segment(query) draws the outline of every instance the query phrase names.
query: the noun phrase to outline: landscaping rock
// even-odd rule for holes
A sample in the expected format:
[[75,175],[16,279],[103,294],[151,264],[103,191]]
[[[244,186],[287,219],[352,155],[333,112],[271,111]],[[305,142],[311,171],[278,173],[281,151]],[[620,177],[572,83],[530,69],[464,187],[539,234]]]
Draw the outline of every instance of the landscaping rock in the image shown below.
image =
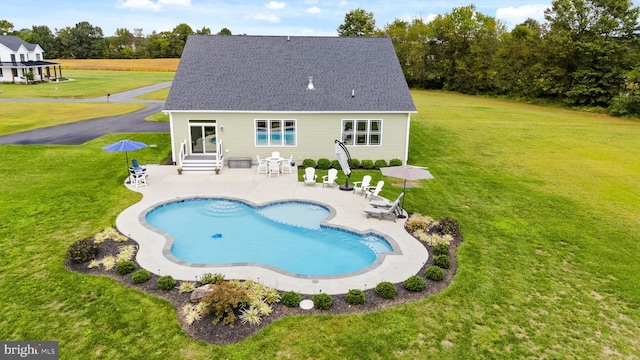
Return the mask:
[[215,285],[211,284],[208,284],[197,288],[191,293],[190,297],[190,301],[193,303],[197,303],[204,297],[212,293]]

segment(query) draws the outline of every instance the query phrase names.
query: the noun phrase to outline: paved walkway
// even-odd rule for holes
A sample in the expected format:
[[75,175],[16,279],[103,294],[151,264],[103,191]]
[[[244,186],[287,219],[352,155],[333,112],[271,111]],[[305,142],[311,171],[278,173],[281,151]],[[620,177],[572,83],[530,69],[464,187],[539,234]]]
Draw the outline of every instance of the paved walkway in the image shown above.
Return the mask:
[[[265,174],[257,175],[255,169],[240,169],[224,168],[219,176],[212,172],[194,172],[178,175],[175,166],[163,165],[148,165],[148,187],[130,188],[143,194],[143,199],[125,210],[117,217],[116,224],[118,229],[138,242],[140,246],[136,259],[143,268],[160,275],[170,275],[179,280],[194,280],[207,272],[224,274],[227,279],[249,279],[283,291],[295,291],[306,294],[326,293],[331,294],[344,294],[350,289],[371,289],[382,281],[400,282],[417,273],[428,259],[428,253],[424,247],[404,230],[404,219],[399,219],[395,222],[388,219],[367,218],[363,210],[370,200],[349,191],[341,191],[337,187],[307,186],[297,180],[296,175],[282,175],[277,178],[268,178]],[[222,197],[242,200],[259,205],[274,201],[293,200],[306,200],[325,204],[335,211],[335,216],[328,221],[328,225],[334,225],[358,232],[376,232],[391,240],[395,253],[382,256],[370,267],[347,276],[297,276],[269,267],[252,264],[239,264],[235,266],[215,266],[193,265],[174,259],[170,252],[171,244],[165,236],[152,230],[144,219],[144,214],[160,203],[194,197]]]
[[[143,120],[148,116],[160,112],[164,106],[164,101],[150,100],[137,100],[135,97],[171,86],[171,82],[165,82],[145,87],[110,95],[109,102],[129,102],[147,104],[146,108],[130,113],[122,115],[99,118],[32,130],[0,136],[0,144],[43,144],[78,145],[107,134],[122,132],[170,132],[169,122],[152,122]],[[41,102],[107,102],[106,95],[101,97],[88,99],[46,99],[42,98],[34,99],[14,99],[2,98],[0,101]]]

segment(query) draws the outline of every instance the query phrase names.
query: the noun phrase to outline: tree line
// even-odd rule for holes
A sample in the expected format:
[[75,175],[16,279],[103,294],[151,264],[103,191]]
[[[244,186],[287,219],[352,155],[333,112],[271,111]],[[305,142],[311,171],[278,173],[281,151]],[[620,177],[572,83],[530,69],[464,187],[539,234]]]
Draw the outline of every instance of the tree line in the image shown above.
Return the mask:
[[[417,17],[409,21],[397,19],[381,28],[376,27],[373,13],[360,8],[348,12],[337,30],[338,36],[386,36],[391,38],[408,84],[414,88],[439,89],[471,94],[481,94],[559,103],[569,106],[602,109],[616,116],[640,116],[640,53],[638,49],[638,18],[640,11],[630,0],[554,0],[544,14],[544,23],[529,19],[508,31],[505,25],[496,19],[478,12],[474,5],[453,8],[451,12],[437,16],[429,21]],[[115,36],[104,37],[101,29],[83,21],[75,26],[57,30],[55,35],[44,25],[12,32],[28,42],[41,44],[48,58],[145,58],[180,57],[187,37],[192,34],[210,34],[211,30],[205,27],[195,32],[186,24],[180,24],[171,31],[155,32],[143,37],[142,29],[117,29]],[[0,33],[13,31],[12,23],[0,19]],[[225,28],[217,34],[231,35],[231,31]]]

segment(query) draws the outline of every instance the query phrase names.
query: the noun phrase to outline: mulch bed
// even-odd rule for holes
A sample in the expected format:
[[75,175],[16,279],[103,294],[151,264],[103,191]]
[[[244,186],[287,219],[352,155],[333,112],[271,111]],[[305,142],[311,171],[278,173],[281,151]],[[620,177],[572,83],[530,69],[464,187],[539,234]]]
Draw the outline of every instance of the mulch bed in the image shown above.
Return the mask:
[[[444,270],[445,276],[444,280],[438,282],[427,280],[427,288],[421,292],[412,292],[404,289],[402,283],[396,284],[397,294],[396,299],[385,299],[377,295],[373,289],[364,290],[366,302],[361,305],[352,305],[347,302],[345,294],[333,295],[333,306],[327,310],[303,310],[298,307],[290,308],[279,303],[273,304],[273,311],[269,316],[263,317],[260,325],[251,325],[236,321],[233,328],[223,325],[212,323],[213,315],[208,315],[190,325],[185,322],[182,315],[182,307],[190,302],[190,293],[180,293],[177,286],[170,291],[160,290],[157,286],[158,275],[152,273],[150,280],[142,284],[132,284],[131,275],[120,275],[113,269],[107,272],[103,266],[88,268],[88,262],[80,264],[69,261],[64,265],[69,269],[79,273],[100,276],[107,276],[130,288],[136,289],[169,301],[175,309],[177,318],[185,332],[193,338],[213,344],[223,345],[235,343],[252,336],[271,323],[285,316],[317,314],[347,314],[371,312],[418,300],[440,292],[452,282],[458,266],[456,252],[458,246],[462,241],[462,237],[457,237],[449,246],[451,263],[450,268]],[[137,250],[137,243],[130,239],[123,242],[108,240],[98,244],[98,259],[108,255],[114,255],[118,253],[120,247],[126,245],[135,245]],[[423,277],[427,268],[433,264],[433,249],[422,242],[429,252],[429,259],[417,275]],[[313,295],[303,295],[303,299],[311,299]]]

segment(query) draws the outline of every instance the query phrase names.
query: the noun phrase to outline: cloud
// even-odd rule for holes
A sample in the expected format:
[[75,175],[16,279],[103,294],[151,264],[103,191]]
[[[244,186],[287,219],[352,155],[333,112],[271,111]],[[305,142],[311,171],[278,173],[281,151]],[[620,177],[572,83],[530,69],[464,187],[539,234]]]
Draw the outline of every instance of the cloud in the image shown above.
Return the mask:
[[275,15],[269,14],[256,14],[251,17],[255,20],[259,20],[274,23],[278,23],[281,21],[279,17]]
[[321,12],[321,9],[315,6],[313,7],[308,8],[303,12],[310,14],[317,14]]
[[551,6],[547,4],[531,4],[517,7],[498,8],[496,12],[496,18],[505,21],[507,24],[514,25],[520,24],[529,18],[535,19],[541,21],[544,19],[544,10]]
[[265,5],[266,8],[272,10],[279,10],[284,9],[286,5],[285,2],[270,1],[270,2]]
[[158,0],[156,3],[152,0],[120,0],[120,7],[127,8],[135,10],[141,10],[162,11],[165,5],[174,6],[191,6],[191,0]]

